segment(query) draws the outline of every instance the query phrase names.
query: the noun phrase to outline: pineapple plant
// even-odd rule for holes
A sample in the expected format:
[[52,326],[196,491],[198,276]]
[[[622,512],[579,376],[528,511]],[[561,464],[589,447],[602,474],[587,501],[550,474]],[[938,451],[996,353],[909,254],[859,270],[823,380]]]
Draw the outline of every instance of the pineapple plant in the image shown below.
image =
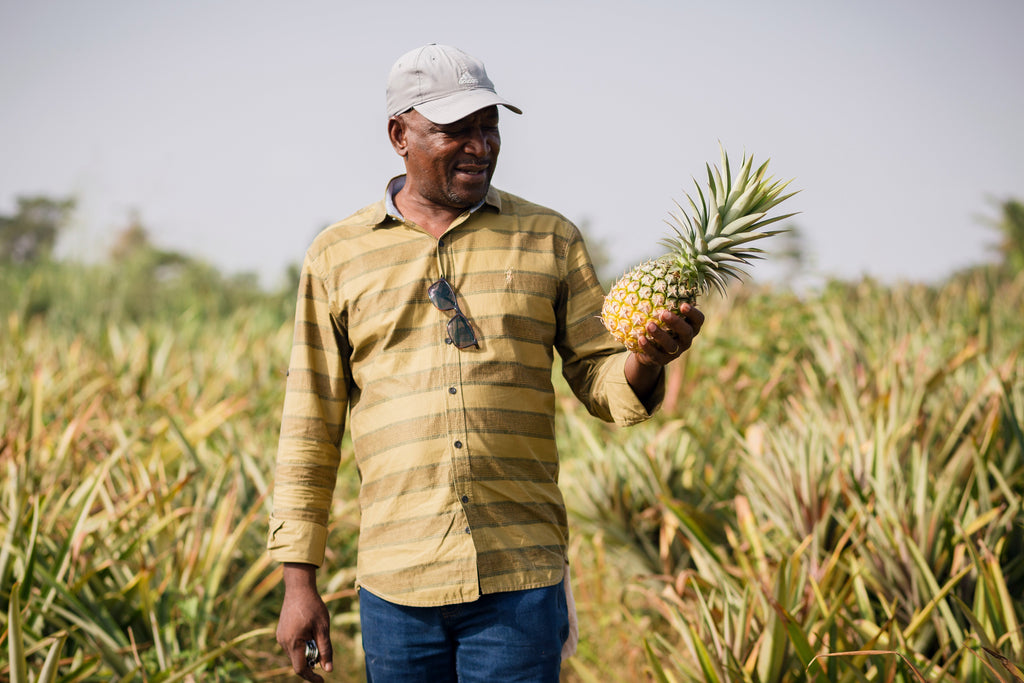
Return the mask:
[[765,226],[790,217],[793,213],[767,218],[767,212],[794,194],[781,194],[791,181],[778,181],[767,175],[767,160],[753,171],[753,157],[744,155],[738,174],[733,178],[725,148],[721,148],[721,169],[707,165],[708,187],[706,196],[696,181],[698,199],[686,194],[691,213],[675,202],[679,213],[670,213],[666,222],[676,234],[662,240],[661,244],[669,250],[667,254],[636,266],[620,278],[605,297],[601,314],[604,325],[618,341],[634,352],[639,352],[638,337],[652,320],[663,328],[667,327],[657,316],[662,309],[677,313],[682,303],[694,303],[713,289],[724,295],[729,280],[743,277],[752,260],[762,258],[763,250],[750,246],[751,242],[778,234],[785,230],[763,230]]

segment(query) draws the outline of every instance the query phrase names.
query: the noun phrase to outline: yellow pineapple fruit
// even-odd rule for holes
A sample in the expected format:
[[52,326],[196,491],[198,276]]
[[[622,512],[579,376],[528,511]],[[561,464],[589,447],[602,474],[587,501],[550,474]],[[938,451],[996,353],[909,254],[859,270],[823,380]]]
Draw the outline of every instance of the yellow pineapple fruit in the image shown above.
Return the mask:
[[732,177],[726,152],[721,148],[721,170],[707,165],[708,189],[706,197],[696,182],[699,202],[690,195],[686,195],[691,211],[690,215],[677,201],[678,214],[671,213],[667,222],[676,234],[660,242],[670,250],[665,256],[639,264],[617,281],[604,300],[601,317],[606,328],[631,351],[639,352],[638,335],[646,334],[646,325],[652,320],[665,329],[665,325],[656,316],[662,309],[677,313],[682,302],[693,303],[713,288],[723,294],[730,278],[740,280],[751,260],[762,258],[763,250],[749,246],[751,242],[784,232],[780,230],[764,231],[763,227],[794,215],[793,213],[766,219],[768,211],[795,193],[781,194],[791,181],[777,181],[767,175],[767,160],[752,173],[753,157],[744,156],[737,178]]

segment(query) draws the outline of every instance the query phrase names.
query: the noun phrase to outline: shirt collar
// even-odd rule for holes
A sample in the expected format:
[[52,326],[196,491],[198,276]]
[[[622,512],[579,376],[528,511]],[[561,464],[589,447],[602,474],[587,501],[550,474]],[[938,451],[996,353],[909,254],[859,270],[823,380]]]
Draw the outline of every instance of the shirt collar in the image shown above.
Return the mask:
[[[398,192],[404,187],[406,180],[406,175],[402,174],[391,179],[387,186],[384,199],[379,205],[379,210],[373,220],[374,227],[379,227],[388,219],[400,221],[405,220],[398,208],[394,199]],[[476,212],[485,205],[493,207],[497,212],[501,213],[501,199],[498,191],[491,185],[484,199],[469,209],[470,213]]]

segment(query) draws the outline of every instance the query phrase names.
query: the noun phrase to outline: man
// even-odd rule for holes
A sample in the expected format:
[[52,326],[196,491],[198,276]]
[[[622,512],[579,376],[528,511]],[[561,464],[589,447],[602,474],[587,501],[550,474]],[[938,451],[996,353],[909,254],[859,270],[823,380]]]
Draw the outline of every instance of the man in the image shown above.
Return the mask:
[[306,641],[315,641],[323,669],[333,669],[328,613],[316,587],[316,569],[323,561],[340,444],[347,421],[360,474],[360,532],[357,567],[362,635],[370,681],[558,681],[562,644],[568,635],[566,510],[557,485],[558,463],[554,439],[553,351],[561,355],[563,376],[593,415],[625,425],[647,419],[662,397],[663,366],[683,354],[700,329],[704,315],[686,305],[679,316],[663,313],[669,332],[652,325],[638,355],[621,349],[598,320],[603,294],[578,229],[560,215],[490,186],[500,148],[499,107],[520,114],[520,109],[497,95],[482,63],[455,48],[430,44],[402,56],[391,70],[387,87],[388,135],[407,172],[389,182],[385,198],[321,232],[307,252],[302,271],[277,465],[275,500],[268,545],[273,558],[284,563],[285,593],[277,636],[301,678],[322,681],[306,660]]

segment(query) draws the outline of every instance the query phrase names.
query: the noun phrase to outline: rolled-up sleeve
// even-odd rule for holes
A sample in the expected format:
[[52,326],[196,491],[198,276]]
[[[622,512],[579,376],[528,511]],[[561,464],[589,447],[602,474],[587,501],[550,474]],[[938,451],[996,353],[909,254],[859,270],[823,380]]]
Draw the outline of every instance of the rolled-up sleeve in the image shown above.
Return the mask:
[[647,401],[650,410],[640,401],[625,377],[625,364],[629,354],[607,331],[599,318],[604,294],[581,236],[576,232],[566,247],[563,293],[558,308],[559,329],[556,343],[563,362],[562,373],[572,390],[591,414],[603,420],[626,426],[647,420],[660,405],[664,396],[664,372],[659,378],[653,394]]
[[349,381],[348,350],[340,317],[332,309],[324,279],[315,259],[307,254],[302,270],[297,300],[294,336],[291,352],[276,463],[273,509],[269,522],[268,551],[273,559],[283,562],[300,562],[319,566],[324,560],[327,537],[327,527],[338,471],[341,439],[345,428]]

